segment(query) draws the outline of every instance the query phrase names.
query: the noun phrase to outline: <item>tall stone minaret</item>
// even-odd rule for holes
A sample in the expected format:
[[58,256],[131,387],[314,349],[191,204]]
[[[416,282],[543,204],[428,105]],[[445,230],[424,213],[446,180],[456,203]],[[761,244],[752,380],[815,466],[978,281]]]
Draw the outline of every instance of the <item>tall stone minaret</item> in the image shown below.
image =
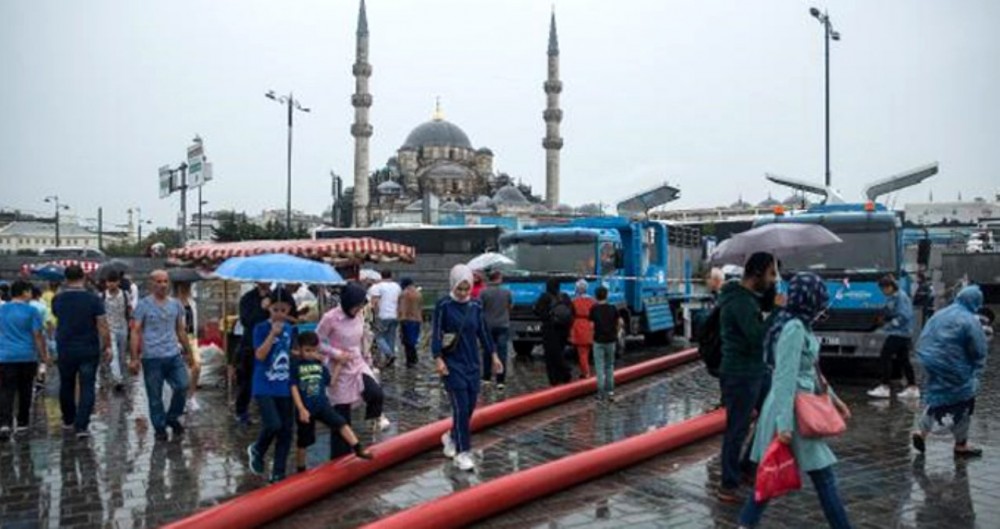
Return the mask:
[[548,49],[548,77],[544,85],[544,90],[547,96],[547,105],[543,115],[546,126],[546,135],[542,142],[546,152],[546,203],[551,209],[559,206],[560,150],[563,145],[563,139],[560,135],[560,123],[562,119],[562,111],[559,107],[559,99],[562,88],[562,84],[559,78],[559,50],[554,9],[551,16]]
[[353,66],[353,74],[356,79],[356,89],[351,99],[352,105],[355,109],[355,121],[351,127],[351,133],[355,140],[353,214],[355,227],[367,227],[369,223],[369,139],[372,135],[373,128],[369,121],[369,109],[373,101],[368,85],[372,70],[371,65],[368,61],[369,47],[369,35],[365,5],[365,1],[361,0],[359,11],[356,36],[356,61]]

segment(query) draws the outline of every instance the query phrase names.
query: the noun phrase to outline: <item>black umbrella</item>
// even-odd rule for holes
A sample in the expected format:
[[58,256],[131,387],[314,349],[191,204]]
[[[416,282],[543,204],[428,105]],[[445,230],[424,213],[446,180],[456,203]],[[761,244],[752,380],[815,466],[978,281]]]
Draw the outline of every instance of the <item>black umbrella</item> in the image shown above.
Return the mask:
[[112,273],[120,276],[124,274],[129,270],[130,266],[127,262],[119,259],[114,259],[101,265],[97,272],[97,280],[106,280]]
[[190,268],[172,268],[167,270],[169,279],[171,282],[178,283],[189,283],[201,281],[205,279],[197,270]]

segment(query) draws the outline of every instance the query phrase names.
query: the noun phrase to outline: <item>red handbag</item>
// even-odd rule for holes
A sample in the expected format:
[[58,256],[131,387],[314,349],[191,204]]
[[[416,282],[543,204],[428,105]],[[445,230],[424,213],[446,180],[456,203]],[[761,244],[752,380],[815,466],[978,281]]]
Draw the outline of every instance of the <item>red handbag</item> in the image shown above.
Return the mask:
[[796,394],[794,406],[797,422],[799,435],[808,438],[818,438],[836,436],[842,434],[847,428],[846,423],[834,405],[828,390],[828,385],[820,370],[817,362],[816,368],[819,393],[800,392]]
[[776,437],[770,444],[758,466],[757,471],[754,490],[754,500],[759,503],[775,498],[801,488],[801,480],[799,469],[789,446],[780,442]]

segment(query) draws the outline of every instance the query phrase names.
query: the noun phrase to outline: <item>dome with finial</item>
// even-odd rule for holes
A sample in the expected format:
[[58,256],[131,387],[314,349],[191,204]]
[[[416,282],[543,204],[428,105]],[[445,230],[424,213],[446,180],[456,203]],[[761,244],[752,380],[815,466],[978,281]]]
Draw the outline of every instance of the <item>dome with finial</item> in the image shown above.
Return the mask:
[[465,132],[458,126],[445,120],[438,101],[432,120],[418,126],[409,133],[401,149],[417,149],[430,146],[441,147],[456,147],[473,150],[471,143]]
[[743,200],[741,195],[738,200],[734,203],[730,205],[730,209],[746,209],[752,207],[751,204]]
[[440,212],[456,213],[462,211],[462,206],[457,202],[450,200],[440,204],[439,209]]
[[494,204],[499,207],[524,207],[530,205],[530,203],[516,186],[511,184],[500,188],[495,194],[493,198]]
[[777,206],[781,204],[779,201],[774,199],[770,193],[769,193],[766,199],[762,201],[758,204],[758,207],[765,208],[771,208]]

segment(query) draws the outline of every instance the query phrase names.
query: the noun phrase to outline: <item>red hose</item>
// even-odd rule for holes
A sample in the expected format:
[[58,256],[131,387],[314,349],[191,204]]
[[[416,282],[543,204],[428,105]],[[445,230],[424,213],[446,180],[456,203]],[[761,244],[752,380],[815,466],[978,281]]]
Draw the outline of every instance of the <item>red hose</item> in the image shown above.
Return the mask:
[[[226,529],[236,527],[256,527],[281,517],[346,487],[372,474],[439,446],[442,434],[451,428],[451,419],[443,419],[371,446],[376,459],[365,461],[349,456],[327,463],[307,472],[294,475],[277,484],[261,488],[167,525],[167,529]],[[596,391],[596,380],[586,379],[516,397],[477,409],[471,421],[472,430],[477,431]],[[617,370],[615,374],[616,383],[624,383],[698,359],[697,349],[689,349]]]
[[561,491],[588,480],[627,467],[665,452],[722,432],[725,427],[725,411],[719,410],[704,415],[614,443],[559,459],[527,470],[507,475],[485,483],[408,509],[368,525],[363,529],[443,529],[464,527],[538,498]]

